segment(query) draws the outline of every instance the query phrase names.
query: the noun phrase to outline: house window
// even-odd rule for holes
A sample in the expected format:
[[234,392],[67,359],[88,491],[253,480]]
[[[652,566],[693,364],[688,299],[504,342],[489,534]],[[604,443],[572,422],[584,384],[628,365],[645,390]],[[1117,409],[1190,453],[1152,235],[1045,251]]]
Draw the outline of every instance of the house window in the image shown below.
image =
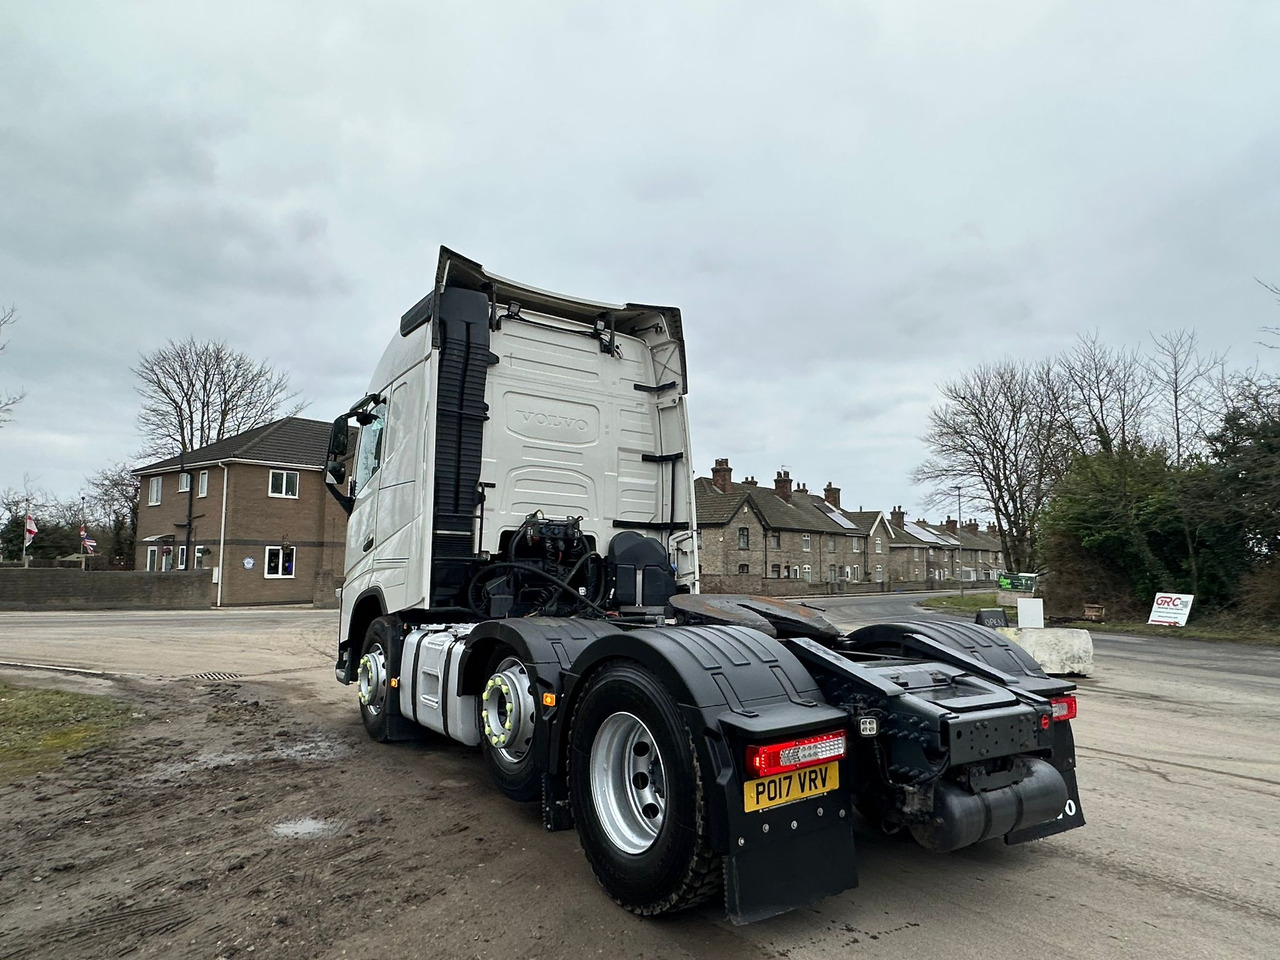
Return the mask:
[[149,572],[156,572],[158,565],[158,548],[150,545],[147,549],[146,570]]
[[197,497],[206,497],[208,493],[209,470],[204,470],[199,473],[198,478]]
[[738,572],[740,575],[749,574],[749,564],[738,564]]
[[269,495],[273,497],[298,498],[299,473],[296,471],[270,470]]
[[780,548],[780,533],[776,531],[772,531],[769,535],[770,539],[770,546],[776,548]]
[[849,566],[844,566],[844,579],[848,580],[852,579],[852,568]]
[[928,556],[929,558],[933,558],[935,552],[933,547],[929,547],[931,548],[928,548]]
[[792,579],[799,579],[800,575],[800,567],[797,565],[791,567],[791,575]]
[[834,553],[836,550],[836,538],[833,536],[829,536],[827,542],[827,551],[830,553]]
[[828,582],[834,582],[838,579],[837,566],[834,564],[830,564],[828,570]]
[[883,569],[882,565],[876,565],[875,570],[875,578],[876,582],[883,582]]
[[850,578],[856,581],[861,581],[860,565],[853,565],[851,569],[852,573]]
[[178,555],[177,569],[182,570],[186,570],[187,554],[187,548],[184,544],[177,547]]
[[775,579],[781,578],[781,569],[779,564],[772,564],[770,576]]
[[750,545],[750,530],[746,527],[740,527],[738,530],[738,549],[749,549]]
[[296,547],[268,546],[266,550],[264,572],[264,578],[293,578],[296,551]]
[[802,566],[803,579],[807,582],[812,582],[812,567],[808,563]]
[[913,547],[913,553],[912,560],[920,560],[920,547]]
[[877,554],[882,554],[883,551],[882,546],[882,538],[875,538],[874,545],[875,548],[874,551]]
[[194,549],[194,560],[193,569],[204,569],[204,556],[207,548],[203,546],[196,546]]
[[802,535],[802,551],[811,551],[811,534],[806,533]]
[[697,547],[700,551],[703,547],[703,535],[701,530],[698,530],[696,535],[697,539]]
[[158,476],[150,477],[148,492],[148,505],[158,505],[161,503],[162,481],[162,477]]
[[917,578],[918,578],[919,574],[919,568],[914,566],[913,571],[913,576]]
[[191,473],[183,472],[178,474],[178,492],[181,493],[189,492],[191,488]]

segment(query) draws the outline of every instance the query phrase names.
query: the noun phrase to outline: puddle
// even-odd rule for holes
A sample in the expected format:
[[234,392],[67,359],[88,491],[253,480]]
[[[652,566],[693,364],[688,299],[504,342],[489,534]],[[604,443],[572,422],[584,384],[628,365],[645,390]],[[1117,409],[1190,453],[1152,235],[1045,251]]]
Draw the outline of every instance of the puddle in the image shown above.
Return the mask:
[[279,822],[271,826],[270,831],[274,836],[292,839],[302,839],[327,835],[335,831],[338,827],[335,822],[323,820],[312,817],[304,817],[297,819]]

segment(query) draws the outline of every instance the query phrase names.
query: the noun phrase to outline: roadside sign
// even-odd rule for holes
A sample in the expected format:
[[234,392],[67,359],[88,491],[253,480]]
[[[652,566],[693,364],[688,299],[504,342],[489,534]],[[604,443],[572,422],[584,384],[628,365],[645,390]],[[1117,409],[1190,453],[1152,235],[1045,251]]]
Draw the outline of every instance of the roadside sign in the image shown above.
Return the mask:
[[1185,626],[1195,596],[1170,593],[1158,593],[1155,597],[1149,619],[1147,624],[1177,626]]
[[1044,628],[1043,599],[1039,598],[1017,598],[1017,604],[1018,624],[1019,628]]

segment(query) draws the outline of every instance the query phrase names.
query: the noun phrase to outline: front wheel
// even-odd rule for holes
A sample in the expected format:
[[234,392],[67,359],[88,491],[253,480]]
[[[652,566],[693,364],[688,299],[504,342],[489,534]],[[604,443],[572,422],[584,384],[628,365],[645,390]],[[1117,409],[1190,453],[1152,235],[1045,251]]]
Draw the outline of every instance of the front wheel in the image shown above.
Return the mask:
[[590,680],[575,709],[570,732],[569,782],[570,800],[581,843],[595,875],[608,894],[624,908],[641,915],[655,915],[688,908],[713,896],[721,886],[721,863],[709,845],[703,773],[690,732],[680,716],[672,697],[652,673],[636,664],[620,663],[605,667]]
[[402,641],[399,623],[395,618],[383,616],[376,619],[370,624],[366,632],[357,669],[357,686],[362,722],[370,737],[379,743],[401,738],[403,725],[398,706],[398,691],[392,684],[398,673]]

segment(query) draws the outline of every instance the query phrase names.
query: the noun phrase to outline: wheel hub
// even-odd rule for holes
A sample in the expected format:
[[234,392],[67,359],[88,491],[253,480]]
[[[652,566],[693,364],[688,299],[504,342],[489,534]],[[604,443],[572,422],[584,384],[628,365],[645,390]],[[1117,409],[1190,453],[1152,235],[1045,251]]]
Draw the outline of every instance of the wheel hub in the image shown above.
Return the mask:
[[381,645],[374,645],[361,659],[358,666],[358,692],[360,703],[372,715],[377,715],[381,710],[386,699],[387,681],[385,658]]
[[590,777],[592,797],[602,827],[612,843],[628,854],[637,855],[645,852],[655,843],[665,820],[666,794],[665,774],[661,755],[651,733],[642,720],[630,713],[620,712],[608,717],[599,728],[592,744],[590,759]]
[[481,694],[483,735],[493,749],[511,763],[516,763],[528,753],[533,740],[536,711],[527,670],[521,662],[514,658],[508,658],[499,663],[497,671],[488,680]]

